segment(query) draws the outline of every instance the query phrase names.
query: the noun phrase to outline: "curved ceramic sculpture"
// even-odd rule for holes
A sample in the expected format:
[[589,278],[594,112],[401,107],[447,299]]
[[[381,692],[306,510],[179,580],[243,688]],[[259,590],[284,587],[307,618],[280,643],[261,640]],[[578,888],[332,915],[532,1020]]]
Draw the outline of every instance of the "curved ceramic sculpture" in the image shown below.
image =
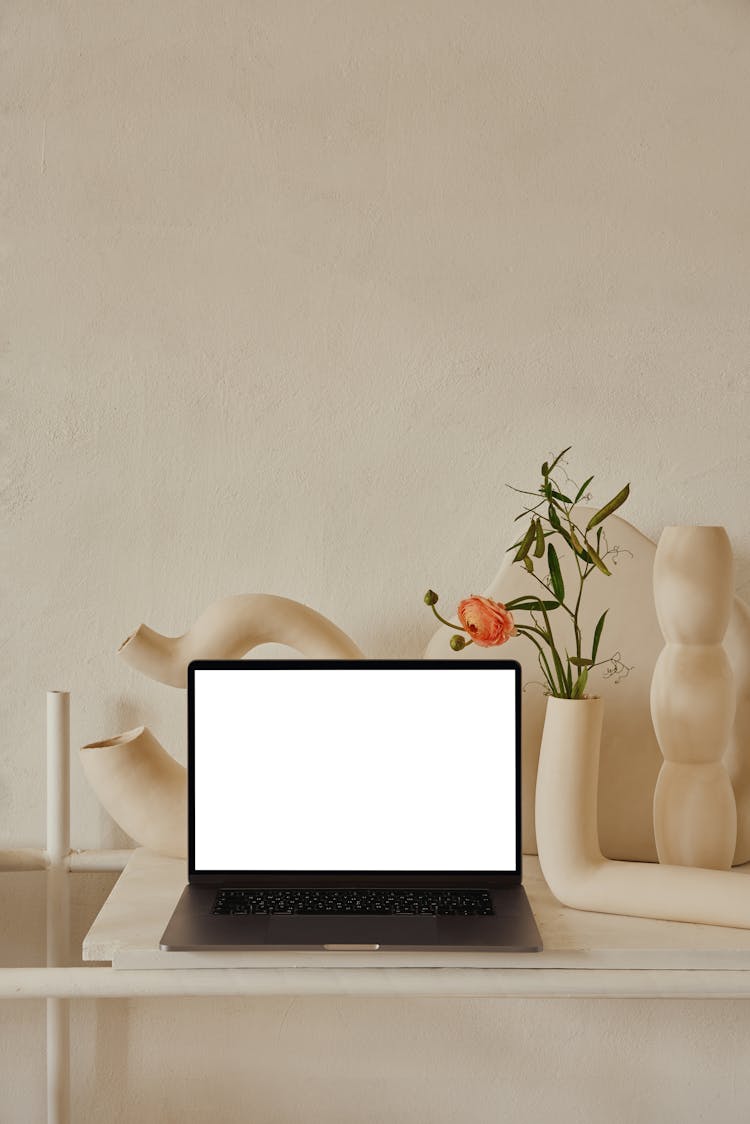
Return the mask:
[[187,856],[187,795],[186,770],[162,746],[147,727],[141,726],[113,738],[84,746],[80,751],[82,767],[88,781],[105,809],[130,837],[149,849],[168,856],[183,858]]
[[[606,699],[607,719],[601,743],[599,798],[599,837],[603,853],[611,858],[657,862],[653,820],[653,794],[663,759],[651,720],[649,700],[654,665],[664,645],[651,593],[656,546],[649,538],[616,514],[607,519],[607,540],[614,553],[609,556],[612,578],[594,572],[587,582],[581,619],[584,634],[591,636],[599,616],[608,609],[599,656],[618,651],[629,668],[627,675],[606,677],[600,668],[589,677],[589,690]],[[535,648],[520,638],[493,650],[471,646],[456,654],[449,648],[450,631],[440,625],[427,647],[424,658],[475,659],[517,659],[523,667],[522,776],[523,851],[536,853],[534,791],[546,700],[541,686]],[[750,609],[735,597],[724,645],[734,672],[737,700],[735,723],[724,758],[734,789],[737,807],[737,841],[734,864],[750,861]],[[520,595],[539,592],[534,579],[507,554],[497,575],[484,592],[502,603]],[[565,552],[559,559],[566,585],[577,580],[574,564]],[[577,521],[584,526],[595,509],[577,508]],[[546,573],[545,559],[535,560],[535,571],[543,579]],[[455,594],[475,592],[482,585],[467,577],[471,585]],[[450,616],[450,603],[443,612]]]
[[[239,595],[215,602],[202,613],[188,632],[179,637],[166,637],[143,624],[125,640],[118,651],[128,664],[153,679],[172,686],[186,687],[187,665],[194,659],[239,659],[258,644],[278,643],[290,646],[309,658],[334,659],[363,659],[363,654],[350,638],[331,621],[304,604],[275,595]],[[159,853],[184,858],[187,853],[187,803],[186,770],[164,749],[147,727],[140,727],[107,740],[90,744],[81,748],[81,760],[87,779],[111,817],[138,843]]]
[[737,841],[737,814],[734,790],[723,758],[734,722],[734,679],[730,662],[722,644],[730,617],[733,589],[733,555],[726,531],[721,527],[679,526],[665,528],[659,541],[654,564],[654,595],[657,614],[666,645],[656,662],[651,689],[651,710],[655,731],[664,759],[654,792],[654,829],[658,856],[661,863],[726,870],[731,867]]
[[282,597],[261,594],[232,596],[215,602],[200,615],[188,632],[178,637],[166,637],[143,624],[125,640],[118,650],[123,659],[132,667],[155,680],[176,687],[186,687],[187,665],[194,659],[239,659],[256,646],[267,643],[280,643],[295,649],[308,658],[333,659],[362,659],[363,654],[350,638],[327,618],[304,604]]
[[541,748],[536,792],[538,853],[542,872],[553,894],[565,905],[581,910],[750,929],[750,881],[741,873],[605,859],[600,849],[597,822],[598,760],[604,705],[603,699],[573,700],[549,698]]

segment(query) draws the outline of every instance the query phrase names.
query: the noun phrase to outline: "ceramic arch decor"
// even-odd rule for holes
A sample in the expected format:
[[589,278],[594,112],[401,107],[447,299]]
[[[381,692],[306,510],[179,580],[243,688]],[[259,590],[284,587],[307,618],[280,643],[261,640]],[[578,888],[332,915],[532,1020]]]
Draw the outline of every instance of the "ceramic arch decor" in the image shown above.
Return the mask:
[[[651,682],[656,662],[664,644],[653,599],[653,572],[656,544],[616,514],[607,523],[609,547],[616,549],[610,560],[613,577],[593,573],[587,584],[583,628],[590,635],[600,614],[609,607],[600,656],[619,651],[630,672],[619,680],[592,674],[589,690],[605,699],[604,729],[602,734],[599,791],[599,840],[604,856],[615,859],[657,862],[653,823],[653,796],[663,759],[653,728],[650,711]],[[735,597],[724,642],[734,674],[736,689],[735,721],[723,759],[734,787],[737,810],[737,841],[734,864],[750,861],[750,609]],[[443,627],[434,635],[425,652],[425,658],[515,658],[522,664],[525,684],[523,704],[523,851],[536,853],[534,810],[535,784],[546,702],[542,689],[534,648],[519,638],[497,649],[471,647],[453,654],[449,646],[450,632]],[[503,565],[485,594],[503,602],[524,593],[536,593],[539,587],[505,554]],[[584,526],[594,509],[578,508],[577,521]],[[561,565],[566,582],[573,561],[563,556]],[[459,591],[462,596],[476,591],[468,589]]]
[[[154,680],[173,686],[186,688],[187,665],[194,659],[239,659],[261,644],[276,642],[292,647],[308,658],[362,659],[363,654],[350,638],[331,621],[304,604],[274,595],[248,595],[225,598],[209,606],[198,618],[190,630],[180,637],[167,637],[142,624],[118,649],[127,663]],[[98,799],[116,822],[138,843],[158,853],[183,858],[187,855],[186,770],[162,746],[147,727],[140,727],[112,738],[88,744],[80,750],[83,770]]]
[[132,667],[151,678],[171,686],[186,688],[187,665],[194,659],[240,659],[255,647],[267,643],[280,643],[295,649],[308,658],[331,659],[360,659],[363,654],[350,638],[330,620],[304,604],[279,596],[259,594],[233,596],[215,602],[204,611],[186,633],[178,637],[164,636],[143,623],[125,640],[118,650],[121,657]]

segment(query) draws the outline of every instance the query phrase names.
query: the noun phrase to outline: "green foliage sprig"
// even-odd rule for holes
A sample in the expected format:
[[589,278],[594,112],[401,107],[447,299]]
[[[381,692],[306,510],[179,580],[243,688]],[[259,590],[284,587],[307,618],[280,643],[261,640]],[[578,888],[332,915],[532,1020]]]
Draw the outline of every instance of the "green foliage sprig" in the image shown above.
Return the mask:
[[[508,549],[515,551],[513,561],[522,565],[553,599],[540,599],[534,608],[527,604],[528,598],[518,598],[506,603],[506,608],[515,612],[527,611],[533,623],[516,626],[518,632],[534,643],[538,650],[538,662],[550,694],[559,697],[575,699],[583,696],[591,669],[602,664],[612,664],[613,657],[597,661],[607,610],[600,617],[596,624],[588,654],[584,654],[584,642],[579,619],[585,583],[596,570],[608,577],[612,575],[606,561],[612,552],[606,544],[605,521],[625,503],[629,495],[629,483],[593,514],[583,528],[573,518],[573,509],[585,494],[595,476],[589,475],[572,496],[565,494],[570,482],[559,483],[555,471],[570,447],[558,454],[551,463],[545,461],[541,467],[542,481],[536,492],[513,488],[516,492],[534,497],[534,503],[527,503],[515,521],[529,517],[528,527],[522,537]],[[572,630],[575,653],[571,655],[556,638],[550,618],[558,608],[567,618]],[[566,591],[555,542],[562,542],[575,561],[577,580],[572,591]],[[549,574],[546,581],[535,574],[534,559],[542,559],[545,555]]]
[[[616,560],[619,549],[608,545],[605,530],[606,520],[624,504],[629,495],[629,483],[591,516],[584,527],[573,516],[574,507],[585,498],[595,476],[589,475],[579,487],[559,478],[569,447],[541,466],[541,485],[535,490],[509,488],[530,498],[514,521],[529,520],[521,536],[508,550],[514,551],[514,560],[543,588],[543,595],[524,594],[501,605],[486,598],[472,597],[458,605],[461,624],[453,625],[434,608],[439,596],[430,589],[424,599],[438,619],[458,632],[451,639],[451,647],[458,652],[472,642],[487,647],[506,642],[517,634],[534,644],[547,692],[556,697],[574,699],[584,697],[591,669],[607,664],[606,677],[624,677],[630,669],[623,663],[619,652],[599,661],[598,657],[608,609],[598,618],[590,644],[584,642],[580,619],[585,584],[596,570],[606,577],[612,576],[608,561]],[[565,585],[558,552],[568,551],[575,562],[576,576],[571,588]],[[548,574],[542,579],[535,568],[545,558]],[[565,625],[569,643],[560,639]]]

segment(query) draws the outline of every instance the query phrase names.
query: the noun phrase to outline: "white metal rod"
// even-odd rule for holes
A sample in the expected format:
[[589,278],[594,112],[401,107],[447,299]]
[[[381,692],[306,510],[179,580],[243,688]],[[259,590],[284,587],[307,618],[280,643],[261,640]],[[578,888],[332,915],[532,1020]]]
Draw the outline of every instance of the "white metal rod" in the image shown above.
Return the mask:
[[[47,692],[47,855],[50,863],[46,877],[46,926],[48,971],[68,971],[65,967],[69,955],[70,905],[67,863],[70,846],[69,758],[70,752],[70,697],[68,692]],[[68,1124],[70,1115],[69,1060],[69,1020],[68,1003],[65,998],[52,996],[47,1002],[47,1124]]]
[[5,850],[0,851],[0,873],[15,873],[29,871],[45,870],[48,865],[48,857],[45,851],[40,849],[24,848],[23,849]]
[[750,999],[750,972],[739,970],[715,970],[481,969],[463,969],[453,972],[442,969],[308,969],[128,969],[68,967],[64,968],[0,968],[0,998],[125,998],[148,997],[272,996],[380,998],[547,998],[558,997]]
[[[121,872],[133,854],[132,850],[113,849],[109,850],[90,850],[74,851],[64,858],[63,864],[69,870],[75,872]],[[46,851],[39,849],[23,848],[14,850],[0,850],[0,873],[12,873],[45,870],[50,866],[50,860]]]
[[69,815],[69,769],[70,737],[69,728],[70,696],[68,692],[50,690],[47,694],[47,851],[51,863],[62,863],[70,850]]
[[[47,1049],[47,1124],[68,1124],[70,1108],[69,1045],[69,1002],[67,998],[47,998],[46,1007]],[[57,968],[49,971],[68,971],[71,969]]]
[[64,967],[68,964],[69,948],[70,915],[69,877],[66,865],[53,865],[48,868],[46,875],[46,897],[47,919],[46,933],[47,967]]
[[73,872],[122,872],[133,854],[133,850],[90,850],[88,851],[72,851],[68,857],[67,862],[68,869]]

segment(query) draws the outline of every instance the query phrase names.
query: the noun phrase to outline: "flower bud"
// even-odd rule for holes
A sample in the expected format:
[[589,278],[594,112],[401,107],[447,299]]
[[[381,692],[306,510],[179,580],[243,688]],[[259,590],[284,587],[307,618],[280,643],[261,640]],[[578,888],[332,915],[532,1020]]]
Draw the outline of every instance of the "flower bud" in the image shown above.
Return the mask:
[[460,634],[456,634],[451,637],[450,644],[451,649],[457,652],[462,650],[466,645],[466,640]]
[[430,589],[425,593],[424,598],[424,603],[429,606],[433,606],[437,603],[439,599],[437,593]]

